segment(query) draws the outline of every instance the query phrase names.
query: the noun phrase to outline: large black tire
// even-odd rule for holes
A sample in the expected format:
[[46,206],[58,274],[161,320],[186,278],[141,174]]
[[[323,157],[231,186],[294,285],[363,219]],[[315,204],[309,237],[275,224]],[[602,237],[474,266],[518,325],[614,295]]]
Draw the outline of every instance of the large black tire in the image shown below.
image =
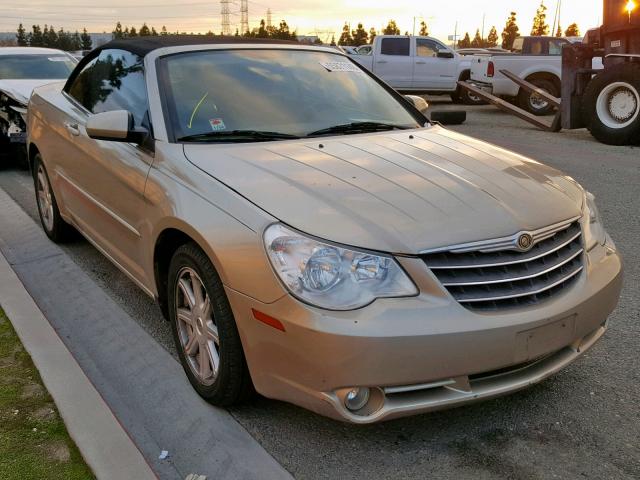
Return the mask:
[[[74,239],[77,234],[76,230],[61,217],[56,198],[50,183],[49,177],[41,157],[39,153],[35,155],[34,162],[33,178],[36,197],[36,202],[42,227],[48,237],[56,243],[63,243],[68,241]],[[46,197],[41,197],[42,193]]]
[[[547,102],[541,100],[536,94],[530,93],[521,88],[517,98],[519,107],[537,116],[544,116],[553,113],[554,107]],[[554,81],[548,78],[535,78],[528,80],[530,83],[556,97],[560,96],[559,88]]]
[[[169,313],[174,339],[181,363],[190,382],[199,395],[207,401],[217,406],[225,407],[238,403],[248,398],[253,393],[253,387],[235,320],[222,283],[213,265],[205,253],[195,243],[187,243],[177,249],[170,263],[168,277],[168,294]],[[178,314],[179,302],[178,283],[184,272],[194,271],[204,288],[205,299],[208,295],[210,306],[210,315],[205,316],[210,319],[217,330],[219,341],[217,350],[219,361],[217,372],[209,382],[201,380],[195,370],[197,366],[193,362],[200,353],[203,344],[197,345],[197,353],[192,354],[192,360],[187,356],[184,337],[186,324],[179,323]]]
[[[631,145],[640,143],[640,63],[628,63],[611,67],[594,77],[588,85],[584,95],[583,108],[583,117],[588,128],[594,137],[601,142],[610,145]],[[617,108],[617,112],[613,109]]]

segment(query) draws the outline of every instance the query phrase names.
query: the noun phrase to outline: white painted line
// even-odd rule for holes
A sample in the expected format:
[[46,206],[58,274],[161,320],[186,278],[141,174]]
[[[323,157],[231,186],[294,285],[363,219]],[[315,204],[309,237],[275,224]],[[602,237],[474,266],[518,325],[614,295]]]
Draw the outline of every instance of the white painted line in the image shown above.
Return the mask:
[[56,405],[72,438],[77,445],[83,457],[98,479],[158,479],[136,446],[35,303],[0,251],[0,305],[8,316],[25,348],[29,353]]

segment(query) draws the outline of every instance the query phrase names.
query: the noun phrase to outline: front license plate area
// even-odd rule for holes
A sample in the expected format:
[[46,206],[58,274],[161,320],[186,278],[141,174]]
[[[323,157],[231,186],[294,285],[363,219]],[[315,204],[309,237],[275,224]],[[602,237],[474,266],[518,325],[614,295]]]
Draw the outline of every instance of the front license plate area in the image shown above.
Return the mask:
[[576,315],[570,316],[536,328],[520,332],[516,336],[516,342],[517,346],[516,359],[517,362],[526,362],[557,351],[571,344],[575,338]]

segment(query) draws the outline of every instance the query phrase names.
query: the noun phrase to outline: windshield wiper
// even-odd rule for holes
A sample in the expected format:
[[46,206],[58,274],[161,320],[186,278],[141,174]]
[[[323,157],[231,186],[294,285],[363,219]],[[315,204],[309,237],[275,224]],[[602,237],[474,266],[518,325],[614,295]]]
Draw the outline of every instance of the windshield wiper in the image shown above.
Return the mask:
[[218,141],[230,141],[234,142],[255,141],[285,140],[290,139],[297,139],[302,138],[296,135],[277,132],[250,130],[234,130],[232,131],[222,131],[208,132],[184,136],[177,139],[178,142]]
[[364,121],[362,122],[353,122],[353,123],[337,125],[312,132],[307,135],[309,137],[336,134],[363,133],[371,132],[396,130],[404,130],[412,128],[408,126],[369,121]]

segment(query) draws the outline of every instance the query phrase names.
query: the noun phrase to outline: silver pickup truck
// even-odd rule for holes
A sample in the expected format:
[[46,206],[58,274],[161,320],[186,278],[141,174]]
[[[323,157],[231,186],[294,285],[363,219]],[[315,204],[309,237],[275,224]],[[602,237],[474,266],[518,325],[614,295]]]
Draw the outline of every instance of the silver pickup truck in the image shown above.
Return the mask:
[[536,115],[545,115],[551,112],[552,106],[536,95],[526,92],[500,72],[506,70],[528,81],[555,96],[560,97],[562,58],[562,47],[571,43],[567,39],[551,37],[520,37],[516,39],[510,54],[490,55],[475,55],[471,62],[471,81],[484,90],[501,97],[511,97],[517,99],[517,103],[524,109]]

